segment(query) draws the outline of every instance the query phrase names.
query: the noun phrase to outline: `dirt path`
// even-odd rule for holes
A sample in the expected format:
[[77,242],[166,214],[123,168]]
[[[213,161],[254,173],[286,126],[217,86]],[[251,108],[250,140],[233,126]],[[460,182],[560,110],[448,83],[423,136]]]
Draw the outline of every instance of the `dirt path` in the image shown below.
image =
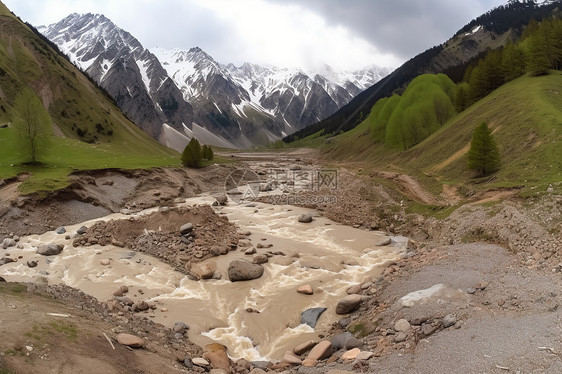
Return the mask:
[[399,190],[415,200],[426,204],[439,206],[441,205],[445,205],[446,203],[423,188],[415,178],[409,175],[390,172],[376,171],[371,175],[390,180],[396,183]]

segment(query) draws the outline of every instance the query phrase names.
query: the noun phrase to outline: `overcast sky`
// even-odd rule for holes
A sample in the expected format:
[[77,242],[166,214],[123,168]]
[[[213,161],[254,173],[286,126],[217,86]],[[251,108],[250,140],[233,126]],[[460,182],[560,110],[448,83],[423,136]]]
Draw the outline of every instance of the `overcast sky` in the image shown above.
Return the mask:
[[445,41],[463,26],[479,15],[503,3],[508,0],[2,0],[21,19],[36,26],[54,23],[72,13],[102,13],[119,26],[134,35],[147,48],[155,47],[187,49],[198,46],[222,63],[236,63],[250,62],[284,67],[297,66],[312,70],[319,69],[325,63],[339,69],[354,69],[374,64],[393,68],[429,48]]

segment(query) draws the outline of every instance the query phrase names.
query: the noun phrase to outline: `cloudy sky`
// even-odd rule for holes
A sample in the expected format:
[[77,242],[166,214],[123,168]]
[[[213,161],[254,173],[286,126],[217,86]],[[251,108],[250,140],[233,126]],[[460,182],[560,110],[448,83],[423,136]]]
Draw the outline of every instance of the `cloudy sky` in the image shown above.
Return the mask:
[[132,33],[146,47],[180,48],[185,50],[197,45],[222,63],[236,63],[250,62],[280,66],[297,66],[312,70],[320,69],[325,63],[339,69],[353,69],[371,65],[395,67],[428,48],[443,42],[469,21],[492,8],[508,2],[505,0],[276,0],[2,0],[21,19],[36,26],[54,23],[71,13],[103,13],[120,27]]

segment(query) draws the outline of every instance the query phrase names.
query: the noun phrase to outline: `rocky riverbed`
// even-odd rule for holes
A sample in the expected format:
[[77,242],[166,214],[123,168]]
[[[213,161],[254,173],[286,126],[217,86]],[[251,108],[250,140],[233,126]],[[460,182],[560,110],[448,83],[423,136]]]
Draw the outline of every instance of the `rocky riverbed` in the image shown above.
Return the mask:
[[[134,355],[155,354],[179,372],[249,373],[274,372],[297,373],[395,372],[428,373],[503,372],[558,372],[562,367],[560,342],[559,291],[560,196],[544,195],[532,201],[510,197],[481,205],[476,195],[473,202],[440,221],[405,213],[399,195],[378,183],[370,174],[338,168],[338,189],[306,190],[306,172],[314,164],[302,155],[273,163],[266,157],[249,161],[247,167],[263,178],[274,166],[294,171],[275,180],[284,182],[274,208],[259,202],[243,204],[241,209],[212,203],[221,190],[215,181],[230,174],[221,167],[209,171],[208,179],[191,175],[193,187],[207,184],[213,193],[197,200],[184,200],[202,192],[185,185],[180,193],[175,172],[157,170],[155,175],[121,177],[115,170],[74,189],[102,196],[98,191],[117,185],[130,191],[86,202],[73,192],[61,202],[60,195],[40,204],[33,198],[15,197],[2,203],[9,208],[1,215],[3,237],[2,259],[11,259],[0,266],[0,275],[9,280],[18,280],[9,269],[22,268],[35,276],[26,288],[33,292],[52,295],[69,307],[89,312],[83,325],[109,323],[105,328],[108,341],[120,344],[143,345]],[[195,292],[207,292],[214,282],[235,295],[240,284],[253,283],[254,298],[231,299],[240,306],[226,325],[188,321],[185,313],[176,313],[178,299],[192,298]],[[79,214],[86,219],[121,211],[120,219],[88,224],[82,235],[74,236],[82,225],[70,226],[58,217],[50,218],[47,229],[56,230],[61,222],[68,230],[61,237],[69,235],[60,254],[47,257],[51,264],[34,257],[38,239],[24,236],[31,232],[42,233],[40,219],[49,220],[46,208],[54,206],[63,211],[79,206],[87,210]],[[343,261],[335,254],[319,259],[320,252],[309,252],[283,240],[293,234],[283,230],[288,226],[302,229],[300,242],[338,232],[332,242],[348,246],[351,238],[364,235],[370,244],[351,244],[362,253],[356,259]],[[266,322],[284,315],[287,302],[306,300],[282,330],[303,336],[301,340],[285,340],[245,333],[252,339],[229,342],[249,324],[263,330]],[[46,348],[39,349],[14,323],[2,318],[2,332],[20,332],[19,339],[5,339],[0,356],[0,367],[22,368],[18,352],[25,352],[27,343],[34,347],[28,357],[39,362]],[[380,270],[361,272],[364,250],[372,246],[391,249]],[[301,264],[286,296],[274,294],[266,279],[288,282],[287,273],[280,271],[296,264]],[[178,187],[160,196],[139,179],[161,182],[168,179]],[[334,281],[341,293],[310,275],[315,271],[342,275]],[[231,275],[254,271],[259,267],[265,270],[256,280],[232,282]],[[96,299],[66,286],[43,285],[53,276],[96,295]],[[4,309],[31,307],[0,292]],[[278,351],[266,362],[255,348],[267,342]],[[265,179],[258,202],[268,198],[279,185]],[[74,255],[90,270],[81,273],[78,261],[66,268],[60,259]],[[243,343],[259,354],[245,359],[233,347]],[[333,200],[294,199],[295,195],[335,196]],[[14,180],[1,187],[3,197],[12,197]],[[291,197],[301,208],[280,205]],[[141,210],[164,203],[165,207],[137,214]],[[192,305],[203,310],[210,303],[202,300]],[[225,306],[221,302],[218,309],[207,310],[207,319]],[[133,270],[136,276],[126,277],[115,275]],[[231,264],[243,260],[241,267],[231,271]],[[416,239],[409,242],[398,235],[405,234]],[[25,367],[25,372],[36,372],[33,365]],[[311,213],[312,222],[300,217]],[[160,276],[169,272],[176,278]],[[306,301],[319,297],[320,303]],[[305,310],[304,324],[298,327]]]

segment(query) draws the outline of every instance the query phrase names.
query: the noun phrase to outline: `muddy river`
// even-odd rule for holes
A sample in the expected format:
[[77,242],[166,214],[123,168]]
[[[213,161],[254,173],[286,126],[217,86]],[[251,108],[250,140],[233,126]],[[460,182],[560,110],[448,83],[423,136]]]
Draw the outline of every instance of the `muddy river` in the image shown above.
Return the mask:
[[[18,262],[5,265],[0,268],[0,274],[9,281],[34,281],[39,275],[47,278],[50,283],[63,283],[81,290],[101,300],[109,300],[120,285],[127,285],[130,289],[129,296],[155,302],[159,307],[150,313],[152,319],[170,327],[178,320],[190,325],[190,340],[202,346],[210,342],[218,342],[227,346],[230,357],[252,360],[280,359],[285,351],[304,341],[318,338],[318,331],[324,330],[342,317],[335,314],[335,307],[339,299],[346,295],[346,289],[351,285],[376,279],[385,263],[396,260],[405,250],[403,242],[398,238],[388,247],[377,247],[373,244],[382,237],[381,233],[343,226],[322,217],[316,217],[312,223],[299,223],[296,218],[303,213],[316,213],[312,210],[290,206],[272,206],[258,202],[254,207],[234,204],[216,208],[219,214],[224,214],[243,231],[250,231],[253,245],[259,242],[273,245],[269,250],[283,252],[286,256],[274,256],[264,265],[265,271],[260,279],[233,283],[228,280],[227,269],[230,260],[239,257],[246,257],[242,251],[235,251],[213,259],[222,278],[195,282],[154,257],[113,246],[73,247],[70,241],[52,231],[22,238],[23,249],[10,248],[6,251],[12,258],[23,256]],[[315,329],[300,323],[301,312],[314,307],[329,308],[319,319]],[[57,256],[43,257],[35,254],[37,245],[57,243],[66,245],[63,252]],[[187,205],[211,203],[214,199],[209,195],[185,201]],[[306,284],[312,285],[314,295],[303,295],[296,292],[297,288]],[[71,236],[81,225],[92,226],[97,220],[65,227]],[[113,214],[98,220],[130,219],[131,215]],[[38,266],[30,269],[26,264],[27,260],[38,260]],[[141,215],[155,211],[150,209],[134,214]],[[258,311],[249,313],[248,307]]]

